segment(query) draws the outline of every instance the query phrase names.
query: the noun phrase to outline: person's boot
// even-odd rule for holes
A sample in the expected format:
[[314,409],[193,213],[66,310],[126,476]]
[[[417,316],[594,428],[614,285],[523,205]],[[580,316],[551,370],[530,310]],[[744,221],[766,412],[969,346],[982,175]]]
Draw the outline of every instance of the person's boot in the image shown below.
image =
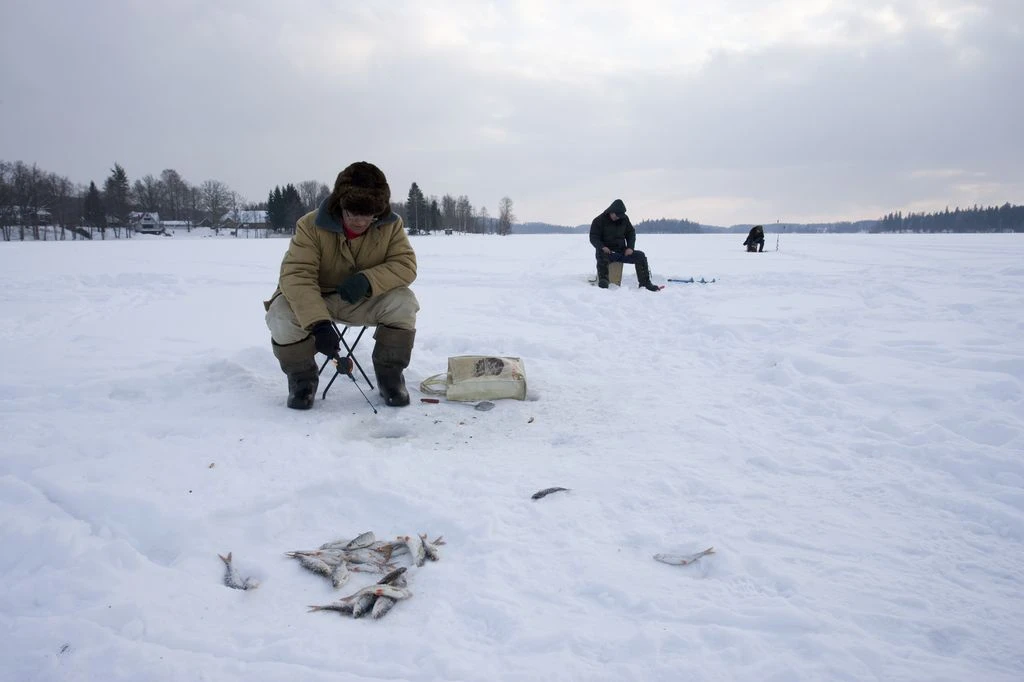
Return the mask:
[[382,325],[375,328],[374,337],[376,341],[372,354],[372,360],[380,394],[388,406],[405,406],[409,404],[410,398],[404,382],[403,370],[409,365],[415,337],[415,330],[404,330]]
[[605,255],[602,250],[597,257],[597,283],[600,288],[608,289],[609,285],[609,261],[606,254]]
[[661,288],[651,282],[649,267],[645,259],[642,261],[638,261],[635,266],[639,286],[645,288],[649,291],[660,291]]
[[315,348],[312,335],[302,341],[292,344],[280,345],[272,341],[273,352],[280,364],[282,371],[287,375],[289,392],[287,403],[288,408],[306,410],[310,409],[313,405],[318,384],[318,370],[315,360]]

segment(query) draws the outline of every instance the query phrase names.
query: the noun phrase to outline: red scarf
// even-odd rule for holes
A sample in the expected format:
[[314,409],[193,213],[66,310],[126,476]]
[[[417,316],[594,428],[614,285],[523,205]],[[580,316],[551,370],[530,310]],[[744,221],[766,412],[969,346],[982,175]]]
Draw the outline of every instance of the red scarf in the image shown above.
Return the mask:
[[343,222],[343,229],[349,241],[354,240],[364,235],[366,231],[360,234],[353,233]]

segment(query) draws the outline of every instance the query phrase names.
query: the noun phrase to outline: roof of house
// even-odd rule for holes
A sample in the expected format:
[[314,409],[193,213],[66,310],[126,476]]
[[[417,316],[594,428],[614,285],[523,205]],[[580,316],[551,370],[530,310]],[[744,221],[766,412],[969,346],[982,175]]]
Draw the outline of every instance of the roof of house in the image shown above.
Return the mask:
[[220,218],[220,222],[226,222],[230,220],[239,223],[264,223],[268,222],[266,210],[233,210],[226,213]]

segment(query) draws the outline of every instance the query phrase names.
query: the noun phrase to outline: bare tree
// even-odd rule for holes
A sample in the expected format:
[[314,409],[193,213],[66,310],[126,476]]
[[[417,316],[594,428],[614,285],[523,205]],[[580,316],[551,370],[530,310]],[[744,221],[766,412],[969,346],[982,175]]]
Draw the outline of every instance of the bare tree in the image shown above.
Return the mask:
[[137,208],[141,211],[148,212],[159,212],[165,201],[166,189],[161,180],[156,178],[152,174],[148,174],[134,183],[134,193]]
[[315,210],[326,197],[330,194],[330,190],[327,185],[315,180],[309,180],[298,183],[297,188],[304,211],[307,212]]
[[60,238],[65,240],[65,229],[68,225],[70,217],[81,214],[80,207],[77,203],[77,194],[72,183],[68,178],[51,173],[50,178],[51,212],[60,228]]
[[221,219],[227,211],[231,203],[231,191],[225,183],[215,180],[207,180],[200,186],[201,206],[210,219],[212,225],[217,231]]
[[473,206],[466,195],[460,195],[457,200],[455,213],[456,217],[456,225],[458,230],[464,233],[473,231],[474,222],[473,217]]
[[202,193],[200,189],[189,185],[187,196],[187,204],[189,212],[189,222],[188,231],[190,231],[192,225],[200,214],[200,210],[202,205]]
[[506,236],[511,233],[511,227],[516,218],[513,212],[513,201],[507,196],[501,199],[499,203],[499,214],[497,228],[498,235]]
[[486,207],[481,207],[477,219],[477,232],[484,234],[488,233],[491,220]]
[[31,167],[20,161],[13,163],[11,180],[13,191],[13,204],[18,207],[18,214],[19,238],[24,242],[26,222],[32,228],[34,238],[39,239],[39,212],[42,207],[43,174],[34,163]]
[[0,161],[0,228],[4,241],[11,241],[12,227],[15,222],[15,207],[13,183],[12,179],[13,171],[13,165],[8,162]]
[[162,171],[160,179],[164,189],[164,203],[161,208],[162,217],[172,220],[182,220],[189,203],[189,195],[190,189],[188,183],[184,181],[178,172],[173,169],[166,169]]
[[455,197],[449,194],[445,194],[442,198],[440,202],[443,228],[447,229],[457,229],[457,201]]

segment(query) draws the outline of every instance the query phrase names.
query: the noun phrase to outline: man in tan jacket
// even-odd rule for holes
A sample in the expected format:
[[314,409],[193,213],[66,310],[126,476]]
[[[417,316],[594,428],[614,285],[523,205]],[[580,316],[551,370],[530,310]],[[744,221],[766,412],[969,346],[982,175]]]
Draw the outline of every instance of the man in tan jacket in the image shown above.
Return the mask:
[[300,218],[281,267],[278,289],[266,304],[266,322],[271,333],[273,351],[289,381],[288,408],[310,409],[319,383],[315,352],[340,359],[340,371],[351,372],[351,363],[340,355],[340,338],[331,320],[351,325],[376,326],[372,359],[380,394],[388,406],[404,406],[410,403],[402,371],[409,365],[414,342],[418,301],[409,287],[417,275],[416,257],[405,231],[403,220],[391,211],[390,190],[384,174],[373,164],[357,161],[338,174],[332,194],[316,210]]

